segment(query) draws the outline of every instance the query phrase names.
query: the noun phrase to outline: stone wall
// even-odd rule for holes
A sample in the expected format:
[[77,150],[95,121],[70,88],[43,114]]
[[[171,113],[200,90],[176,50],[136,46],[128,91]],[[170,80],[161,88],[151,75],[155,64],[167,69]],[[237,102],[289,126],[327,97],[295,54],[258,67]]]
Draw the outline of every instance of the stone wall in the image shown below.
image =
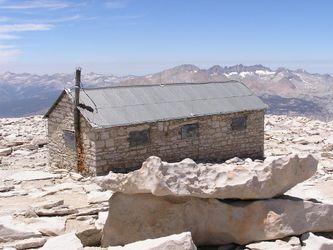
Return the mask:
[[[143,161],[148,157],[152,155],[158,156],[168,162],[179,161],[185,158],[191,158],[197,161],[205,161],[209,162],[226,160],[235,156],[242,157],[259,158],[263,158],[264,146],[264,118],[265,110],[233,113],[222,115],[213,115],[209,116],[157,122],[138,125],[123,126],[104,129],[95,129],[95,133],[94,138],[95,142],[90,142],[93,146],[95,150],[96,166],[96,175],[106,174],[110,171],[119,172],[125,172],[140,167]],[[127,140],[132,131],[142,131],[149,130],[149,142],[142,145],[136,145]],[[191,127],[189,132],[192,136],[185,138],[182,135],[182,126],[189,124],[197,124],[198,129],[197,133],[192,134]],[[246,127],[243,129],[237,125],[238,120],[246,119]]]
[[81,158],[82,156],[83,164],[82,169],[84,169],[83,174],[88,175],[96,175],[96,147],[95,149],[96,132],[82,115],[80,115],[80,132],[82,147],[82,152]]
[[74,105],[66,93],[61,99],[52,112],[48,115],[48,131],[49,145],[48,143],[49,151],[49,159],[50,165],[61,168],[65,168],[71,170],[76,170],[76,163],[77,163],[75,146],[73,117]]
[[[151,155],[158,156],[168,162],[179,161],[185,158],[191,158],[197,161],[205,161],[209,162],[226,160],[235,156],[241,157],[262,158],[264,150],[264,110],[259,111],[251,111],[220,115],[212,115],[208,116],[157,122],[135,125],[106,128],[92,128],[84,117],[80,115],[81,139],[81,160],[83,173],[89,175],[99,175],[106,174],[111,170],[115,172],[126,172],[140,167],[143,161]],[[75,146],[73,119],[73,104],[66,93],[48,116],[49,152],[51,165],[77,171],[77,165],[76,148],[72,146],[68,136],[72,130],[73,142]],[[246,127],[242,128],[241,122],[245,119]],[[136,131],[146,131],[142,135]],[[128,139],[133,136],[134,141]]]
[[[48,127],[49,149],[49,160],[50,164],[56,167],[70,170],[77,171],[77,166],[78,160],[75,142],[74,127],[74,105],[69,96],[65,94],[48,117]],[[80,127],[81,131],[80,135],[81,147],[80,156],[82,160],[81,173],[87,175],[96,175],[96,170],[95,163],[96,161],[94,144],[95,132],[93,132],[91,127],[84,117],[80,114]],[[67,137],[72,136],[72,139]]]

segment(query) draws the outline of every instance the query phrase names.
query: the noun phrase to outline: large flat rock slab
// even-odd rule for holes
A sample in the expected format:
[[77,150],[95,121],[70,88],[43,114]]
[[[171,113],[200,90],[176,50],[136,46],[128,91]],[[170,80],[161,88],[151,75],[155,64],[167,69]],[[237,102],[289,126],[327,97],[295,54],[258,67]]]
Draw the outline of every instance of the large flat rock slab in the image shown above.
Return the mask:
[[274,199],[253,201],[237,201],[223,202],[216,199],[204,199],[192,197],[157,197],[151,194],[128,194],[116,193],[111,198],[108,218],[103,230],[102,246],[117,245],[122,245],[141,240],[156,238],[188,231],[192,233],[193,241],[197,246],[208,245],[220,245],[232,243],[243,245],[253,242],[278,239],[293,235],[300,235],[306,232],[326,232],[333,231],[333,205],[306,201],[290,197]]
[[42,248],[39,249],[44,250],[52,250],[59,249],[74,250],[78,250],[83,248],[83,246],[80,240],[76,237],[75,233],[67,233],[69,234],[65,234],[51,238],[48,239]]
[[108,247],[108,250],[195,250],[197,249],[192,240],[191,233],[189,232],[184,232],[184,233],[172,235],[155,239],[149,239],[142,241],[135,242],[124,246]]
[[1,250],[3,246],[3,249],[13,250],[13,249],[17,250],[30,249],[35,249],[43,246],[45,243],[47,239],[42,237],[37,237],[39,238],[31,238],[17,241],[6,243],[2,245],[0,243],[0,248]]
[[303,245],[302,250],[332,250],[333,248],[333,240],[320,236],[318,236],[312,233],[306,233],[301,236],[302,243]]
[[290,190],[287,191],[286,194],[292,196],[300,198],[306,200],[316,200],[322,202],[333,204],[333,177],[332,179],[326,180],[325,181],[321,180],[313,180],[304,182],[299,184]]
[[54,216],[55,217],[45,217],[29,218],[24,220],[25,223],[31,228],[37,231],[38,231],[44,235],[51,236],[55,236],[64,233],[66,224],[66,219],[67,218]]
[[0,243],[3,243],[18,240],[22,240],[34,237],[39,237],[43,235],[37,230],[32,228],[25,224],[21,222],[16,221],[10,216],[4,216],[0,217]]
[[277,159],[268,159],[263,162],[242,161],[220,164],[196,164],[193,160],[187,159],[177,163],[171,163],[163,162],[159,157],[151,157],[147,159],[139,170],[126,174],[117,174],[111,172],[106,176],[96,178],[97,183],[106,189],[110,189],[115,192],[119,192],[131,194],[142,193],[150,193],[156,196],[165,196],[169,195],[178,196],[189,196],[202,198],[237,199],[258,199],[271,198],[282,194],[299,183],[309,178],[316,173],[318,161],[312,156],[300,157],[296,155],[291,155]]
[[302,248],[301,243],[299,238],[295,236],[291,236],[293,237],[288,237],[284,239],[280,239],[273,241],[265,241],[253,243],[246,245],[245,249],[248,250],[302,250]]
[[53,174],[48,172],[40,171],[33,171],[27,170],[25,171],[20,171],[11,175],[8,178],[7,176],[7,180],[18,181],[32,181],[39,180],[56,179],[61,178],[61,175],[59,174]]

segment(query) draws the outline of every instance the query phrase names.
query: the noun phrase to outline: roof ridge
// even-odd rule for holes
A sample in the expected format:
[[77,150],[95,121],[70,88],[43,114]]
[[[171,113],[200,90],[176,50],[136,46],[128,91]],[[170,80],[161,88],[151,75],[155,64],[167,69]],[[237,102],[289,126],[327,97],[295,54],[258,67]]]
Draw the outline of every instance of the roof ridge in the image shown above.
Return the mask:
[[228,80],[226,81],[217,81],[199,82],[182,82],[172,83],[174,82],[162,83],[144,84],[123,85],[108,86],[100,87],[93,87],[83,88],[86,90],[93,90],[104,89],[121,88],[125,88],[146,87],[161,86],[184,85],[192,85],[215,84],[222,84],[234,82],[240,83],[246,86],[243,82],[236,80]]

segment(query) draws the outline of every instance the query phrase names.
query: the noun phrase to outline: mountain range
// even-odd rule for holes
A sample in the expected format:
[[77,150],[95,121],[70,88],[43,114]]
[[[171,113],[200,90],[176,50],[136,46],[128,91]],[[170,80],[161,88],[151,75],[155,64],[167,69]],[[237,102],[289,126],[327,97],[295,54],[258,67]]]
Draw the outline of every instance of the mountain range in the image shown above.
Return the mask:
[[[188,82],[206,82],[235,80],[243,82],[266,102],[269,106],[268,112],[275,114],[301,115],[316,118],[323,120],[333,120],[333,76],[328,74],[313,74],[301,69],[297,70],[292,70],[285,68],[271,69],[262,65],[258,65],[246,66],[241,64],[237,65],[224,67],[217,65],[207,69],[202,69],[194,65],[185,64],[153,74],[142,76],[129,76],[121,77],[108,74],[102,74],[90,73],[82,75],[82,82],[84,87],[94,87],[122,85],[153,84]],[[0,117],[10,117],[31,115],[45,112],[59,94],[62,89],[74,86],[74,74],[67,74],[39,75],[25,73],[19,74],[6,72],[0,75]]]

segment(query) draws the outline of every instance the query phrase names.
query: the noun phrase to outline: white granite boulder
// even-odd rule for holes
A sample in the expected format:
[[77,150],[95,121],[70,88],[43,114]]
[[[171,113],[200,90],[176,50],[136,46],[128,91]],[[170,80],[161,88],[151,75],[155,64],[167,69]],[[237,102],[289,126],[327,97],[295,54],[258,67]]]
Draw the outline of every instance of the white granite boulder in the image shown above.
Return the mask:
[[108,216],[108,211],[102,211],[98,213],[98,217],[96,221],[95,220],[95,225],[97,229],[102,229],[104,226]]
[[31,181],[42,180],[53,179],[57,179],[61,178],[61,175],[57,174],[54,174],[43,171],[39,171],[25,170],[27,171],[22,171],[15,173],[7,178],[6,180],[21,181]]
[[265,241],[254,243],[253,243],[246,245],[246,249],[255,250],[302,250],[302,248],[300,240],[298,237],[293,236],[288,239],[280,239],[273,241]]
[[0,243],[3,243],[18,240],[22,240],[34,237],[39,237],[43,235],[38,231],[39,230],[34,229],[23,223],[18,221],[15,221],[12,217],[12,216],[7,215],[9,216],[4,216],[0,217]]
[[191,233],[189,232],[183,232],[185,233],[176,234],[164,237],[153,239],[149,239],[142,241],[135,242],[124,246],[109,247],[108,250],[195,250],[197,249],[192,240]]
[[69,234],[65,234],[48,239],[44,245],[41,249],[42,250],[53,250],[58,249],[75,250],[79,250],[83,248],[83,246],[81,242],[74,233],[67,233]]
[[0,156],[7,156],[11,154],[12,152],[12,148],[7,148],[1,149],[0,147]]
[[259,162],[248,162],[243,161],[243,164],[196,164],[193,160],[187,159],[177,163],[169,163],[161,161],[159,157],[150,157],[145,161],[140,169],[126,174],[118,174],[110,172],[108,176],[98,177],[95,179],[97,183],[106,189],[110,189],[115,192],[119,192],[131,194],[142,193],[150,193],[156,196],[189,196],[202,198],[237,199],[260,199],[271,198],[282,194],[299,183],[309,178],[316,172],[318,162],[313,156],[299,157],[296,154],[282,158],[276,159],[266,159],[263,163]]
[[0,249],[5,249],[3,250],[10,249],[22,250],[25,249],[34,249],[40,247],[42,247],[45,243],[47,239],[45,238],[39,237],[37,238],[30,238],[22,240],[20,240],[3,244],[2,246],[0,243]]
[[193,241],[197,246],[208,245],[221,245],[231,243],[243,245],[253,242],[278,239],[293,235],[298,235],[308,232],[325,232],[333,231],[333,205],[304,201],[300,199],[284,197],[285,198],[251,201],[233,201],[223,202],[216,199],[204,199],[193,197],[180,197],[168,196],[158,197],[151,194],[131,194],[115,193],[110,200],[109,215],[103,230],[102,246],[117,245],[122,245],[151,238],[156,238],[188,231],[192,233]]
[[301,240],[303,245],[302,250],[332,250],[333,248],[333,240],[331,239],[326,238],[322,236],[318,236],[312,233],[306,233],[301,236]]
[[66,224],[66,218],[64,217],[52,216],[54,217],[44,217],[30,218],[25,220],[26,225],[33,229],[38,231],[44,235],[51,236],[55,236],[64,233]]

